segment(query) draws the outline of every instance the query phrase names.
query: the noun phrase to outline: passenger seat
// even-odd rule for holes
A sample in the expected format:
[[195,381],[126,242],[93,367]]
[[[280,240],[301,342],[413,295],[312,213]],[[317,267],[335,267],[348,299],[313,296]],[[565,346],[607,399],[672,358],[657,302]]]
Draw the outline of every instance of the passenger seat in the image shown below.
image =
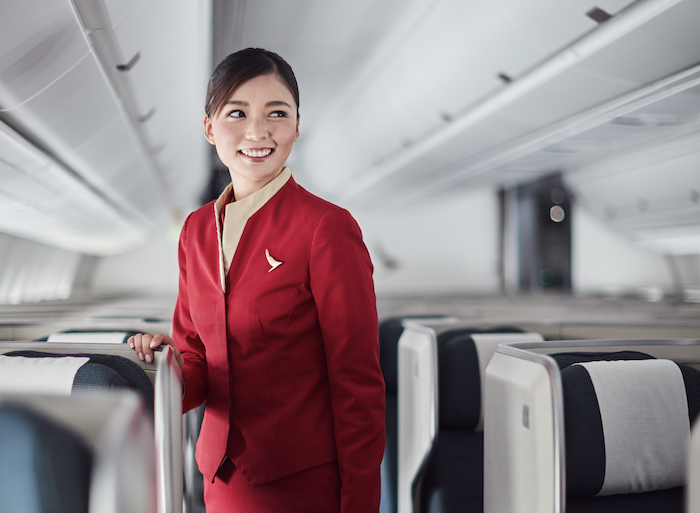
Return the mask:
[[0,504],[2,511],[32,513],[156,513],[155,447],[151,422],[147,417],[141,400],[134,392],[122,391],[108,396],[94,392],[82,392],[72,396],[0,395]]

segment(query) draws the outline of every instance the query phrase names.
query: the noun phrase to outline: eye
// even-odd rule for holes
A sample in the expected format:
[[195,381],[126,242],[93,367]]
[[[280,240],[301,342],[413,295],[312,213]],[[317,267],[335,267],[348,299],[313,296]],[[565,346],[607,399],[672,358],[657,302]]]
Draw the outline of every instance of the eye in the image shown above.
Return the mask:
[[284,111],[274,111],[268,116],[277,118],[288,117],[288,114]]
[[233,110],[227,114],[228,117],[241,118],[246,117],[242,110]]

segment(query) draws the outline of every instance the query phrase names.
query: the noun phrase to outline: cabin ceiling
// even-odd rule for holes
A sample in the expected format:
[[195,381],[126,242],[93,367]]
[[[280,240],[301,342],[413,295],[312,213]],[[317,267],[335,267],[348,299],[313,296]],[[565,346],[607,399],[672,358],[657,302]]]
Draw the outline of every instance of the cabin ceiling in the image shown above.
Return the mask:
[[[692,163],[700,161],[694,138],[700,142],[700,66],[700,4],[692,0],[600,0],[594,6],[611,17],[602,23],[587,15],[592,9],[589,0],[558,2],[547,0],[500,0],[492,2],[449,0],[358,2],[301,1],[280,11],[275,0],[214,2],[238,16],[240,30],[234,38],[221,26],[214,25],[214,53],[221,57],[244,46],[265,46],[285,56],[296,70],[302,93],[302,134],[290,161],[297,177],[312,190],[352,209],[376,212],[398,208],[432,194],[447,194],[473,187],[511,187],[560,171],[581,205],[632,239],[660,252],[700,253],[700,182]],[[622,188],[623,178],[637,185]]]
[[[475,187],[509,187],[560,171],[581,205],[630,238],[662,252],[700,252],[700,67],[700,4],[695,0],[596,0],[595,7],[612,17],[600,23],[589,16],[591,0],[358,0],[351,2],[320,0],[95,0],[4,0],[0,28],[0,230],[89,254],[112,254],[145,244],[154,233],[195,207],[209,178],[209,148],[201,134],[202,103],[211,63],[240,48],[257,45],[278,52],[292,64],[301,87],[301,135],[289,161],[298,180],[310,190],[354,210],[379,213],[436,194],[448,194]],[[12,152],[27,152],[40,164],[22,166]],[[51,238],[41,227],[51,219]]]

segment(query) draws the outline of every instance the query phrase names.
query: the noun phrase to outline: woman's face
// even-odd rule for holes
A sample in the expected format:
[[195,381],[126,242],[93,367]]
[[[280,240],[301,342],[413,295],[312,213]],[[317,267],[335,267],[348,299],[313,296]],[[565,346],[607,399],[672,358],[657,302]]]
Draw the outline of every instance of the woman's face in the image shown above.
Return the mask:
[[280,173],[299,135],[297,109],[291,93],[275,73],[256,77],[242,84],[212,119],[205,116],[204,121],[205,135],[208,141],[215,146],[220,159],[229,169],[236,199],[241,199],[262,188]]

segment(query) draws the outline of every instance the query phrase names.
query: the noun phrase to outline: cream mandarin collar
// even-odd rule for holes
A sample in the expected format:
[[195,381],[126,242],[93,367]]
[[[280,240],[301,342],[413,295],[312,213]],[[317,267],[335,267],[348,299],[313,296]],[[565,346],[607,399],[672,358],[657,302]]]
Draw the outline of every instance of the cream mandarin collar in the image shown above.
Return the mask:
[[[237,248],[248,220],[274,196],[288,181],[291,177],[291,170],[286,166],[280,174],[258,191],[243,199],[228,203],[232,190],[232,183],[227,186],[214,204],[214,212],[216,221],[219,255],[221,282],[223,292],[226,293],[226,277]],[[221,224],[221,210],[225,208],[225,220],[223,228]]]

